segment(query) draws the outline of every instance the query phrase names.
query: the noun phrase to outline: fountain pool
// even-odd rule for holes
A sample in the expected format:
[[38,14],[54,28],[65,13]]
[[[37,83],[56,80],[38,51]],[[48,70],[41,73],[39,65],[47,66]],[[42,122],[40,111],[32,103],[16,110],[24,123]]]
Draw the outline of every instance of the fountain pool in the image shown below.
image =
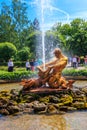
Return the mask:
[[[56,115],[55,114],[53,115],[35,115],[21,114],[20,112],[20,115],[16,116],[8,116],[2,117],[0,114],[0,130],[86,130],[87,128],[87,111],[74,111],[74,112]],[[21,89],[23,87],[18,84],[20,83],[10,83],[8,84],[0,84],[0,91],[5,90],[17,89]],[[79,85],[78,88],[80,85],[80,84],[84,86],[86,83],[87,85],[87,81],[77,81],[74,83],[74,87],[75,86]]]

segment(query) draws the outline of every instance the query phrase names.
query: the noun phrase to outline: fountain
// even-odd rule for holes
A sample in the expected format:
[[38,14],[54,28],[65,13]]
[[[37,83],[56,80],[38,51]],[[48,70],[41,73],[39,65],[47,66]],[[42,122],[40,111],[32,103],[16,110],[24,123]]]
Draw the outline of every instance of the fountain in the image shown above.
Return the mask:
[[[51,61],[52,64],[51,65],[49,61],[49,63],[45,63],[45,31],[47,31],[47,29],[52,27],[54,23],[54,20],[53,23],[49,24],[49,26],[50,27],[46,28],[49,22],[47,24],[45,20],[46,20],[45,15],[46,10],[51,11],[51,13],[54,11],[60,12],[66,16],[67,22],[69,18],[69,16],[66,12],[55,7],[51,6],[50,1],[51,0],[41,0],[39,1],[37,0],[36,3],[40,3],[40,10],[42,10],[38,12],[41,12],[41,23],[42,39],[42,53],[43,65],[38,67],[37,67],[39,72],[38,73],[38,78],[34,79],[30,78],[32,79],[25,80],[27,79],[22,80],[21,84],[23,85],[23,91],[29,91],[33,88],[40,88],[40,90],[43,85],[44,87],[42,88],[47,88],[45,87],[49,86],[49,88],[55,88],[53,89],[57,88],[60,89],[58,88],[64,89],[69,88],[73,85],[71,84],[75,81],[71,81],[67,82],[63,76],[62,78],[61,72],[62,74],[62,70],[66,67],[67,63],[67,57],[66,57],[62,54],[61,50],[57,49],[55,49],[55,57],[56,57],[55,61]],[[48,16],[49,18],[49,13]]]
[[45,71],[45,47],[44,40],[45,36],[44,27],[44,13],[43,15],[44,11],[44,5],[43,7],[44,3],[44,2],[45,1],[41,0],[41,12],[42,16],[41,14],[42,27],[42,46],[43,50],[42,48],[43,55],[42,53],[43,57],[43,65]]
[[[44,39],[45,33],[44,26],[44,7],[45,9],[44,1],[46,0],[41,0],[42,9],[41,13],[42,13],[42,37],[43,57],[43,65],[37,67],[38,69],[38,76],[37,78],[25,79],[22,80],[21,83],[23,87],[23,88],[20,89],[22,90],[12,89],[9,91],[1,91],[0,94],[0,114],[5,115],[11,115],[15,114],[16,115],[21,113],[24,114],[24,113],[31,114],[58,114],[63,113],[67,111],[73,111],[78,110],[87,109],[87,88],[82,88],[75,90],[72,89],[74,81],[72,80],[66,81],[66,79],[62,76],[62,72],[65,67],[66,67],[68,59],[67,58],[59,48],[54,49],[54,55],[55,55],[54,59],[49,62],[46,62],[45,64],[45,52]],[[45,7],[49,8],[49,7],[54,10],[54,9],[63,13],[66,14],[65,12],[58,9],[54,8],[46,3],[48,5]],[[34,120],[30,121],[33,122],[33,121]]]
[[[10,87],[8,86],[9,91],[3,90],[6,89],[6,85],[3,87],[2,85],[2,91],[0,91],[0,130],[8,129],[10,130],[14,129],[19,130],[27,130],[25,129],[32,130],[37,130],[46,129],[53,130],[51,129],[59,130],[76,129],[82,130],[82,129],[86,130],[87,126],[86,124],[87,120],[87,112],[81,111],[83,112],[76,112],[76,110],[82,110],[87,109],[87,86],[86,88],[82,88],[75,90],[72,89],[72,83],[75,81],[71,81],[73,80],[67,82],[62,75],[62,70],[66,67],[67,61],[67,57],[63,55],[63,54],[59,48],[58,50],[58,48],[54,50],[54,53],[56,57],[54,61],[52,59],[51,62],[45,63],[45,59],[44,50],[45,50],[44,43],[44,37],[45,33],[43,29],[42,33],[42,37],[43,55],[43,61],[44,65],[38,66],[38,77],[40,77],[36,79],[22,80],[23,90],[22,87],[20,91],[19,92],[15,86],[14,85],[14,89],[9,90]],[[2,115],[16,115],[14,116],[8,116],[2,117]],[[75,113],[70,113],[70,111],[75,111]],[[66,113],[65,112],[69,111],[69,113],[64,114]],[[41,89],[42,93],[39,93]],[[38,115],[36,114],[41,114],[43,115]],[[46,116],[42,114],[47,114]],[[24,95],[23,91],[24,92],[26,93]],[[47,90],[49,90],[48,92],[47,94]],[[38,92],[37,94],[34,92]],[[47,116],[49,114],[51,116]]]

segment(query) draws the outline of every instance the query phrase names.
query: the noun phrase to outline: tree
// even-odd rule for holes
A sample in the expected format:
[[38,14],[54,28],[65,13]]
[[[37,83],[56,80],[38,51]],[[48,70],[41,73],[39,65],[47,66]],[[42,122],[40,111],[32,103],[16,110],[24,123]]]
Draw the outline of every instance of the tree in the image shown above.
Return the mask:
[[25,3],[23,3],[19,0],[12,0],[12,4],[9,6],[4,3],[2,5],[0,16],[0,42],[8,42],[6,41],[14,43],[18,49],[23,47],[26,40],[27,39],[22,39],[23,33],[21,32],[24,32],[25,28],[26,30],[29,25],[29,21],[27,15],[27,7]]
[[20,0],[12,0],[12,20],[15,25],[15,30],[17,31],[19,39],[20,44],[19,48],[23,46],[24,42],[23,44],[24,41],[22,41],[22,36],[21,35],[23,30],[27,28],[29,24],[29,21],[27,15],[27,6],[24,2],[23,4]]
[[66,51],[69,56],[70,52],[70,44],[68,44],[68,41],[71,35],[71,26],[69,24],[65,24],[61,26],[59,32],[58,36],[59,34],[59,38],[61,42],[60,41],[60,46],[65,53]]
[[36,30],[39,30],[40,28],[39,22],[37,18],[35,18],[32,25],[34,26],[32,27]]
[[[34,56],[35,57],[36,54],[36,48],[38,47],[38,43],[39,45],[41,44],[41,32],[39,30],[36,30],[34,29],[32,23],[28,29],[27,37],[26,38],[27,40],[26,40],[26,46],[28,46],[30,48],[30,52],[33,52]],[[39,43],[40,43],[40,44]]]
[[32,54],[31,52],[30,54],[30,48],[26,47],[24,47],[19,51],[18,52],[17,56],[18,60],[22,61],[26,61],[27,59],[31,58]]
[[25,28],[27,28],[29,21],[28,22],[27,11],[27,6],[24,2],[23,4],[20,0],[12,0],[12,12],[13,22],[16,26],[16,30],[18,31],[19,35],[21,31]]
[[[59,36],[55,34],[54,31],[50,31],[50,30],[46,32],[45,37],[45,52],[46,58],[48,61],[51,57],[52,58],[53,55],[52,52],[54,49],[55,48],[60,47],[59,44],[60,46],[60,41],[58,37]],[[50,50],[50,51],[49,52],[49,50]]]
[[6,61],[7,62],[10,58],[15,56],[17,52],[17,50],[15,46],[11,43],[7,42],[3,43],[0,43],[0,61]]
[[77,18],[78,19],[74,19],[70,24],[66,24],[62,25],[59,29],[59,32],[58,29],[55,29],[54,33],[56,33],[59,37],[60,41],[61,39],[60,45],[65,51],[65,53],[66,51],[68,55],[76,55],[80,56],[83,55],[83,56],[87,54],[87,30],[86,32],[87,28],[87,22],[85,20]]
[[6,41],[13,43],[17,48],[19,45],[19,40],[17,32],[15,29],[15,24],[13,24],[11,15],[11,11],[10,6],[8,6],[4,3],[2,3],[2,5],[0,17],[0,42],[8,42]]
[[85,20],[81,19],[76,19],[72,21],[71,24],[71,34],[72,34],[70,38],[72,39],[69,41],[70,47],[70,49],[74,51],[74,55],[75,54],[79,56],[83,55],[83,56],[87,54],[87,30],[86,32],[87,28],[87,22]]

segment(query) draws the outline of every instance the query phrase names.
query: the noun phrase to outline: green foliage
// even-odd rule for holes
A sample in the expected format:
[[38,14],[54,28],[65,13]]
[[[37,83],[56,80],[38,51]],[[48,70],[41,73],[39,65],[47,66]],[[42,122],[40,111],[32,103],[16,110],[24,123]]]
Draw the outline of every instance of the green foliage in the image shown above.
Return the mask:
[[17,51],[16,47],[11,43],[7,42],[3,43],[0,43],[0,61],[8,61],[8,59],[15,56]]
[[[18,67],[20,68],[14,68],[14,71],[13,72],[9,72],[7,71],[7,67],[1,66],[3,67],[0,67],[1,68],[0,71],[0,79],[3,80],[15,81],[19,81],[24,78],[28,78],[35,77],[37,75],[37,71],[31,72],[33,71],[26,71],[26,69],[24,68]],[[87,69],[77,70],[79,69],[64,69],[62,73],[64,77],[65,76],[87,76]]]
[[27,5],[19,0],[12,0],[12,19],[14,24],[15,22],[17,32],[20,34],[20,33],[25,27],[25,25],[26,27],[29,21],[28,20],[27,14],[26,16],[27,12]]
[[15,44],[13,45],[16,45],[17,48],[19,45],[19,40],[17,32],[15,28],[15,23],[13,23],[13,21],[12,10],[10,6],[8,6],[4,3],[2,3],[0,17],[0,40],[1,44],[3,42],[8,42],[6,41],[13,43]]
[[0,78],[1,80],[14,81],[21,81],[21,79],[25,78],[29,78],[34,76],[35,74],[35,72],[27,71],[16,71],[12,72],[2,71],[0,69]]
[[81,56],[81,55],[85,56],[87,53],[87,30],[86,32],[87,28],[87,21],[85,21],[82,19],[76,18],[78,19],[74,19],[73,22],[72,20],[70,24],[64,24],[61,26],[60,27],[58,31],[57,27],[58,28],[57,26],[56,29],[55,28],[54,33],[58,35],[61,42],[60,43],[60,47],[61,47],[63,51],[64,49],[66,53],[67,52],[68,55],[76,55]]
[[[6,5],[5,2],[1,5],[0,20],[0,44],[4,42],[8,42],[12,43],[16,46],[17,50],[21,50],[17,53],[19,53],[15,59],[17,58],[17,60],[23,60],[23,61],[29,58],[32,57],[34,58],[36,56],[41,58],[42,50],[41,39],[42,41],[42,35],[41,37],[42,32],[40,31],[39,22],[37,18],[35,18],[33,22],[28,19],[27,10],[27,4],[19,0],[12,0],[10,6]],[[85,56],[87,53],[87,21],[85,21],[82,19],[76,18],[69,24],[64,24],[58,23],[50,30],[46,32],[45,39],[46,53],[47,58],[49,55],[51,58],[50,52],[47,50],[52,50],[53,48],[58,47],[62,48],[63,51],[67,52],[68,55],[72,55]],[[28,54],[28,50],[25,54],[25,50],[23,51],[23,50],[25,46],[29,47],[30,49],[31,54]],[[0,56],[0,60],[4,61],[4,60],[2,56],[2,60]],[[37,52],[34,50],[38,49],[39,51]],[[4,59],[7,61],[6,59],[8,58]],[[24,58],[25,55],[25,59]],[[23,53],[23,56],[22,54]]]
[[37,31],[39,30],[34,30],[32,25],[31,27],[30,25],[28,32],[29,32],[27,36],[27,40],[26,44],[30,49],[31,53],[32,51],[35,56],[36,50],[36,48],[38,48],[40,52],[42,49],[42,45],[40,49],[39,49],[41,42],[41,32]]
[[[60,36],[56,35],[53,31],[48,30],[45,35],[45,48],[46,46],[45,53],[46,59],[48,59],[52,58],[52,52],[54,48],[58,47],[60,42],[59,37]],[[50,50],[50,51],[49,52],[49,50]]]
[[14,67],[17,67],[15,68],[20,67],[25,67],[25,62],[21,61],[15,61],[14,63]]
[[87,69],[82,70],[84,69],[81,70],[77,69],[64,69],[63,71],[63,75],[68,76],[87,76]]
[[19,48],[22,47],[24,43],[24,41],[25,41],[27,40],[22,38],[23,34],[22,36],[22,31],[29,26],[29,21],[27,15],[27,5],[19,0],[12,0],[10,6],[9,6],[4,3],[3,3],[1,7],[0,20],[0,42],[8,42],[6,41],[14,43],[18,49]]
[[19,51],[18,52],[17,57],[18,57],[20,61],[25,61],[31,57],[30,49],[28,47],[24,47]]
[[7,62],[4,63],[6,63],[5,67],[4,65],[2,66],[0,66],[0,70],[5,71],[9,70],[8,69],[7,65],[6,67],[7,64]]

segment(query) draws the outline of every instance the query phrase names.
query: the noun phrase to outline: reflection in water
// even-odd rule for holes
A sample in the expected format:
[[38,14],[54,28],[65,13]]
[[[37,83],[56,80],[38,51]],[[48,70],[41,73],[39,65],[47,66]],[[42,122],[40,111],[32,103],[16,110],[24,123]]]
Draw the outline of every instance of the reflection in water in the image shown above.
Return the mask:
[[63,117],[61,116],[63,115],[44,116],[46,115],[22,115],[24,116],[16,117],[3,117],[0,121],[0,130],[66,130],[65,125],[66,127],[65,122],[65,121]]
[[[23,87],[18,83],[9,83],[5,84],[0,84],[0,91],[5,90],[17,89],[21,89]],[[87,86],[87,80],[82,80],[84,81],[80,80],[79,80],[75,81],[75,83],[73,85],[73,87],[83,87]]]
[[87,111],[78,111],[80,112],[69,113],[65,114],[66,125],[66,129],[69,130],[87,130]]
[[0,130],[87,130],[87,115],[86,111],[78,111],[80,112],[67,113],[63,115],[53,115],[49,116],[45,115],[27,115],[17,116],[11,117],[13,116],[3,117],[0,119]]
[[78,87],[79,88],[87,86],[87,80],[85,80],[81,81],[83,80],[79,80],[75,81],[76,82],[72,85],[75,87]]
[[21,89],[23,87],[19,85],[21,84],[17,83],[8,83],[6,84],[0,84],[0,91],[6,90],[17,89]]

